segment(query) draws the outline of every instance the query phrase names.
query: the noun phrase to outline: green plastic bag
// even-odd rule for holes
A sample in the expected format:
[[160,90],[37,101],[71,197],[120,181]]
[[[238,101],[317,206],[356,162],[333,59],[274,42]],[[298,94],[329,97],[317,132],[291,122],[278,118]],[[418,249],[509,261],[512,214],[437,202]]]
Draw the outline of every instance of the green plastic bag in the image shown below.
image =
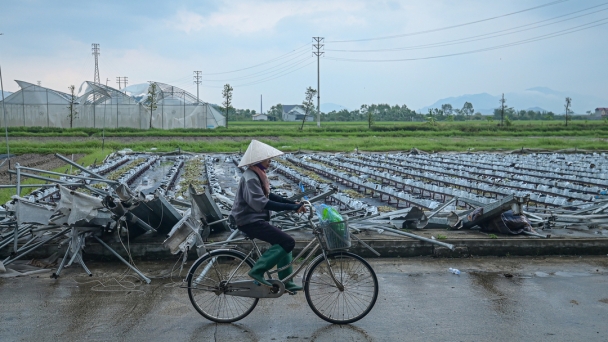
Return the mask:
[[[344,221],[340,213],[334,208],[330,206],[325,204],[320,205],[316,206],[316,212],[322,225],[327,225],[331,223],[342,222]],[[334,230],[339,236],[343,236],[345,227],[343,223],[341,224],[335,224],[331,225]]]

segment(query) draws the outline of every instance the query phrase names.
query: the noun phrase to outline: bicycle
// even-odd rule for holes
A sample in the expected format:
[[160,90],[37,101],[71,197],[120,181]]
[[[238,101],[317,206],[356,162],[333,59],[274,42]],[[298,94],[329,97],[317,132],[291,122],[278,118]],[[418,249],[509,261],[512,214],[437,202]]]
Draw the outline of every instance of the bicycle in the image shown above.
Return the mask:
[[[283,283],[294,278],[306,266],[303,277],[303,289],[308,304],[314,313],[325,321],[337,324],[346,324],[355,322],[366,316],[374,306],[378,295],[378,280],[372,268],[362,257],[344,250],[351,246],[348,220],[322,225],[313,223],[313,206],[308,202],[304,205],[309,209],[308,221],[314,236],[299,254],[292,260],[299,260],[310,249],[303,261],[290,275],[283,279],[271,279],[273,275],[293,264],[267,272],[272,288],[261,285],[250,278],[247,274],[254,264],[253,256],[259,258],[262,254],[254,239],[246,238],[252,245],[250,250],[244,252],[233,247],[210,251],[195,261],[188,272],[186,281],[190,300],[195,309],[204,317],[214,322],[223,323],[234,322],[244,318],[254,310],[260,298],[278,298],[286,293],[295,294],[286,290]],[[314,256],[320,248],[321,254]]]

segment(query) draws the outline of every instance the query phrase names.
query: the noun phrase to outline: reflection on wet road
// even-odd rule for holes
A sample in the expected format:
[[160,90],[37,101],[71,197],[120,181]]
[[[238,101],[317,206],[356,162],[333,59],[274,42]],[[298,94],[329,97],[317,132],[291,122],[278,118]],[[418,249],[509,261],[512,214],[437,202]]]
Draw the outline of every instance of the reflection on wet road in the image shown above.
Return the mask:
[[[380,292],[377,304],[369,315],[353,325],[341,326],[328,324],[314,315],[307,305],[303,294],[262,301],[249,316],[234,324],[215,324],[207,321],[191,307],[186,292],[169,279],[154,279],[151,285],[141,285],[135,277],[124,277],[124,265],[91,263],[91,268],[100,272],[92,278],[85,277],[78,268],[67,269],[63,277],[56,281],[44,276],[30,278],[0,279],[0,341],[29,340],[103,341],[114,340],[137,341],[167,340],[184,341],[341,341],[473,341],[608,341],[608,257],[553,257],[549,258],[393,259],[371,260],[380,280]],[[153,275],[165,273],[173,265],[168,263],[142,263],[137,266]],[[451,266],[463,272],[457,276],[446,271]]]

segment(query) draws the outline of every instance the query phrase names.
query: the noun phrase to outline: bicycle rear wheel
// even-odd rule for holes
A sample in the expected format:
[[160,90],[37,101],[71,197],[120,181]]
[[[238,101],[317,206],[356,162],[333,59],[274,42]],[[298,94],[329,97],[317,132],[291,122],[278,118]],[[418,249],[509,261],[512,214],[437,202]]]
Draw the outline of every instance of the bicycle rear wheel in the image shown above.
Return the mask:
[[258,302],[257,298],[240,297],[227,294],[225,287],[228,281],[250,280],[247,274],[253,265],[251,259],[246,259],[243,254],[235,251],[214,251],[198,259],[191,268],[187,276],[188,292],[191,303],[200,314],[210,320],[219,323],[235,322],[245,317],[254,309]]
[[324,258],[319,258],[312,266],[306,277],[304,287],[306,299],[313,312],[321,318],[331,323],[340,324],[348,324],[359,320],[367,315],[373,307],[376,301],[378,293],[378,282],[375,272],[364,259],[355,254],[347,252],[338,252],[327,255],[335,278],[344,286],[344,290],[340,291],[330,275],[330,269]]

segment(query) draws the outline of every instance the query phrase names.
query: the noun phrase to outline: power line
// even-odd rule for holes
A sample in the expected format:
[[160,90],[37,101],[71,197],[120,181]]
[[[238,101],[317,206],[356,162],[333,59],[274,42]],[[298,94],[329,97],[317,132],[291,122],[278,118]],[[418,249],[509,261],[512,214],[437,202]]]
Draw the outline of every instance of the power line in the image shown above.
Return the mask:
[[[326,49],[326,51],[339,52],[353,52],[357,53],[362,52],[377,52],[400,51],[407,51],[431,48],[453,45],[483,40],[522,32],[548,26],[567,21],[591,15],[608,10],[608,8],[606,8],[588,13],[541,25],[537,25],[538,24],[568,16],[595,8],[608,5],[608,2],[600,5],[581,10],[536,22],[518,26],[511,28],[463,38],[462,38],[435,43],[395,48],[371,49],[350,50],[346,49]],[[516,30],[533,25],[537,26],[525,29]]]
[[568,34],[573,33],[603,25],[608,24],[608,22],[602,22],[608,20],[608,18],[603,19],[559,31],[539,36],[505,44],[479,49],[455,53],[440,55],[415,58],[395,59],[386,59],[382,60],[376,59],[374,60],[341,58],[331,57],[325,57],[329,60],[356,62],[393,62],[410,61],[434,59],[470,54],[494,50],[528,43],[538,41],[544,40]]
[[[259,77],[263,75],[270,74],[282,71],[285,69],[288,69],[292,67],[302,63],[310,59],[310,56],[306,55],[303,59],[301,54],[300,57],[297,61],[282,67],[278,68],[272,68],[252,74],[245,76],[226,79],[205,79],[202,81],[209,82],[217,82],[236,81],[246,79],[255,78]],[[279,65],[285,64],[284,62]]]
[[300,67],[296,69],[289,71],[277,76],[264,79],[249,83],[243,84],[235,85],[235,87],[241,87],[253,85],[262,83],[279,78],[304,68],[315,63],[313,61]]
[[[304,52],[287,60],[272,67],[250,74],[231,78],[219,79],[201,79],[202,82],[222,82],[222,83],[231,81],[247,79],[258,77],[265,74],[274,73],[281,71],[297,65],[308,59],[308,57],[302,59],[301,57],[305,55],[309,56]],[[164,81],[168,84],[180,85],[189,84],[190,81],[186,81],[191,78],[189,77],[184,77],[170,81]],[[276,67],[283,65],[292,61],[299,58],[301,58],[295,62],[279,68]],[[210,74],[205,74],[201,73],[201,75],[208,75]],[[208,87],[213,87],[211,86],[205,86]]]
[[372,38],[359,39],[345,40],[327,41],[327,43],[337,43],[358,42],[363,41],[384,40],[416,35],[424,34],[446,30],[470,25],[506,17],[549,6],[550,6],[565,2],[570,0],[558,0],[545,4],[529,8],[522,10],[501,15],[483,19],[465,23],[461,24],[455,25],[434,29],[403,34],[388,36]]
[[202,75],[215,75],[231,73],[237,72],[250,69],[253,68],[263,65],[267,64],[285,57],[286,56],[290,55],[304,48],[310,46],[307,44],[295,49],[290,52],[275,58],[262,63],[257,64],[249,67],[239,69],[228,71],[213,73],[206,73]]
[[[304,58],[297,61],[296,62],[278,69],[274,70],[270,72],[266,72],[264,78],[263,78],[246,83],[246,85],[262,83],[266,80],[274,79],[290,73],[295,70],[299,70],[298,66],[307,61],[311,58],[308,56]],[[216,82],[222,82],[255,78],[259,78],[264,75],[259,75],[257,76],[253,76],[241,77],[232,79],[224,80],[216,80]],[[211,88],[224,88],[221,86],[203,85],[204,87]],[[181,83],[172,83],[176,86],[181,86],[189,83],[183,82]],[[239,84],[235,86],[240,86]]]
[[[284,76],[290,74],[294,72],[302,69],[314,63],[314,61],[311,61],[311,62],[300,67],[292,70],[287,71],[281,74],[258,80],[248,83],[234,85],[234,87],[242,87],[254,85],[264,83]],[[223,86],[203,85],[203,87],[209,88],[213,88],[218,89],[223,88]]]

